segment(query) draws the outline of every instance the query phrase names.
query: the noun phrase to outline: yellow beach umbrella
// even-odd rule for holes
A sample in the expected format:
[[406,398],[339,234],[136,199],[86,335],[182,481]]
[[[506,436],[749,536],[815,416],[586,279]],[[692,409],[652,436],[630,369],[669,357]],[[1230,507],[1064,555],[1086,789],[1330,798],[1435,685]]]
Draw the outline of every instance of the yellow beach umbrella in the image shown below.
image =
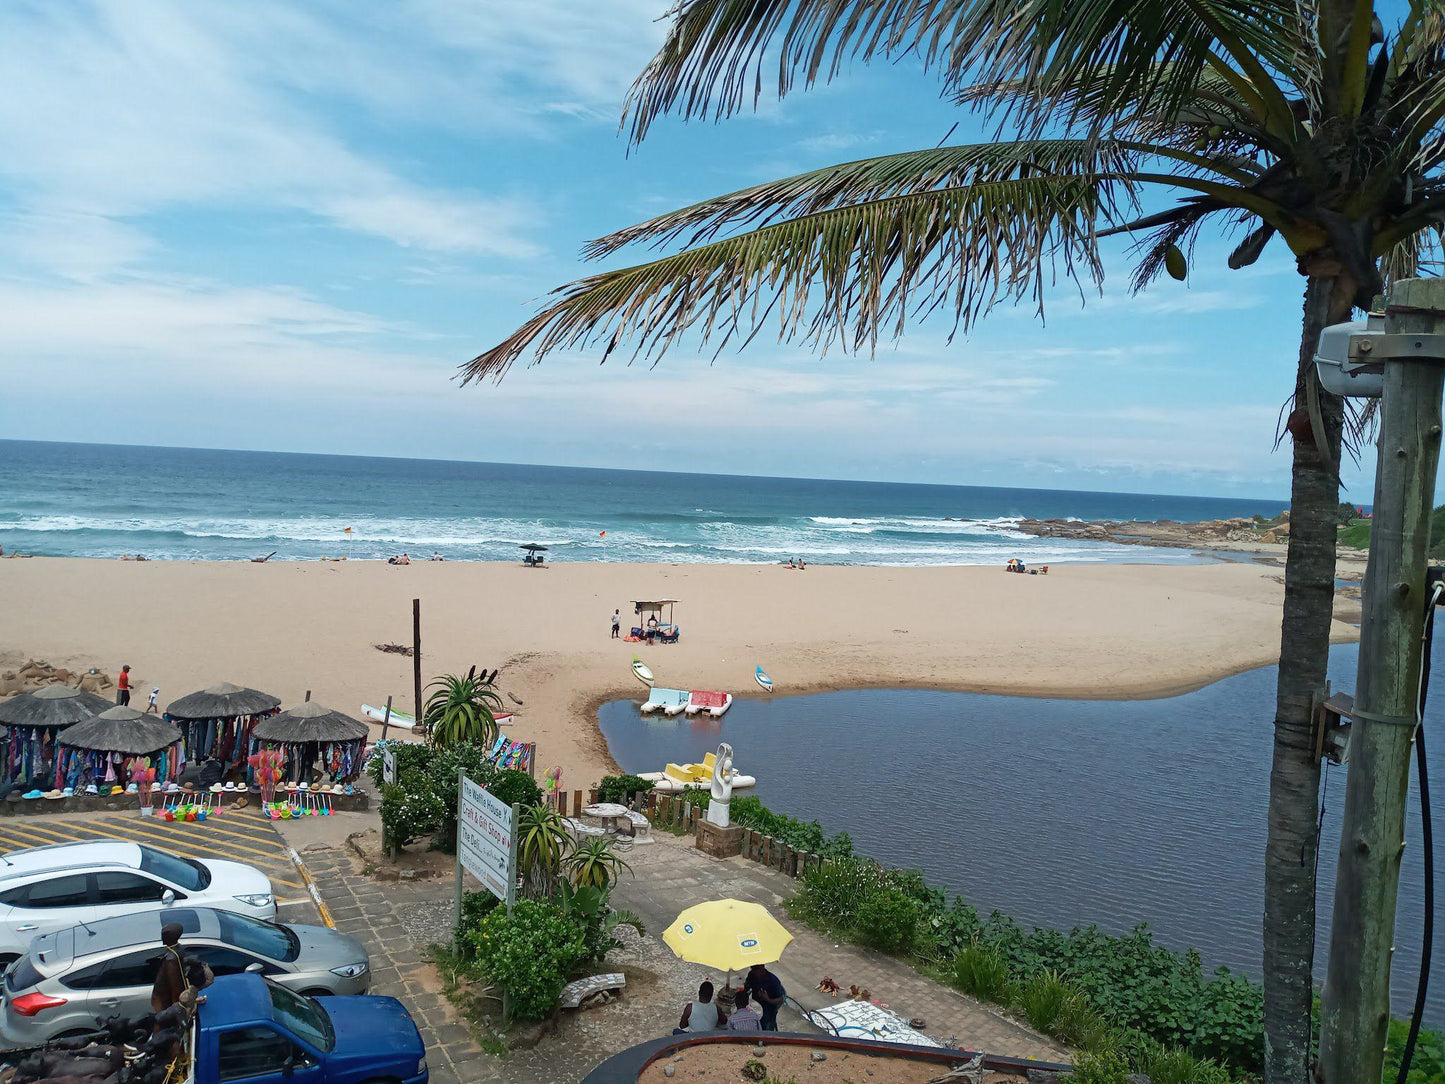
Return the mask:
[[794,937],[760,904],[727,899],[699,903],[683,911],[663,935],[663,940],[681,960],[728,972],[745,970],[755,964],[776,962]]

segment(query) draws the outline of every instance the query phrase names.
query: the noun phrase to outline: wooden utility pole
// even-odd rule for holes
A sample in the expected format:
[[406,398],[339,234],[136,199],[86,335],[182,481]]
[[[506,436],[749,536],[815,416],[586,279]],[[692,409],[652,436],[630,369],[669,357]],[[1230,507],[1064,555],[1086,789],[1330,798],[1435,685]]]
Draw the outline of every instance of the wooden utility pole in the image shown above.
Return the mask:
[[414,708],[414,726],[419,729],[423,729],[422,700],[422,664],[420,610],[420,599],[413,599],[413,632]]
[[1325,1084],[1362,1084],[1381,1080],[1388,1024],[1391,960],[1421,662],[1422,623],[1426,618],[1429,529],[1441,440],[1445,365],[1427,336],[1445,334],[1445,279],[1413,279],[1395,283],[1386,306],[1385,337],[1377,356],[1385,357],[1377,472],[1344,811],[1327,976],[1323,994],[1320,1075]]

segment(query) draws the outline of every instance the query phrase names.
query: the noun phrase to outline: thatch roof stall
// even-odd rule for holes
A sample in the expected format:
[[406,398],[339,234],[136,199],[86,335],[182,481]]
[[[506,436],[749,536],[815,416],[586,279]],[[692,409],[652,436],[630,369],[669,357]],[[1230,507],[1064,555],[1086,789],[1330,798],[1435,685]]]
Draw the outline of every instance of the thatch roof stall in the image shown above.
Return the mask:
[[183,762],[180,747],[182,735],[173,724],[127,705],[110,707],[92,719],[77,724],[63,731],[57,740],[57,769],[61,783],[74,787],[86,782],[124,781],[126,758],[147,757],[154,768],[156,781],[175,780]]
[[65,685],[50,685],[31,693],[21,693],[0,704],[0,722],[9,727],[62,729],[94,717],[112,706],[112,702],[106,698]]
[[181,741],[182,735],[174,725],[126,705],[110,707],[92,719],[69,728],[57,739],[60,746],[83,750],[134,755],[146,755],[158,753]]
[[352,780],[361,772],[363,748],[370,732],[367,724],[313,701],[306,702],[258,723],[252,731],[252,746],[284,746],[287,754],[287,778],[293,781],[305,780],[319,756],[323,773],[338,781]]
[[178,724],[184,737],[186,759],[198,761],[214,755],[228,766],[241,766],[248,755],[252,730],[256,723],[279,712],[280,699],[271,694],[225,682],[220,682],[173,701],[166,709],[165,718]]
[[0,774],[8,784],[27,783],[36,784],[52,775],[56,734],[94,717],[112,706],[109,699],[68,686],[56,684],[44,687],[31,693],[22,693],[0,703],[0,721],[8,728],[3,747],[4,762],[0,766]]
[[164,714],[173,720],[211,720],[232,718],[242,716],[267,714],[279,709],[280,700],[271,694],[225,682],[219,682],[171,702]]

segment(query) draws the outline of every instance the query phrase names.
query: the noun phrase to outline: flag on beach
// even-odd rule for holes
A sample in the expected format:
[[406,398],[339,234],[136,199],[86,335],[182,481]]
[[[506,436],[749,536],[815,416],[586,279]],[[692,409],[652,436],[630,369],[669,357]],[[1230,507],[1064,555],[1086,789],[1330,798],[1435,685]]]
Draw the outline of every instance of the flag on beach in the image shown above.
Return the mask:
[[349,526],[344,529],[344,533],[348,534],[352,533],[353,528]]

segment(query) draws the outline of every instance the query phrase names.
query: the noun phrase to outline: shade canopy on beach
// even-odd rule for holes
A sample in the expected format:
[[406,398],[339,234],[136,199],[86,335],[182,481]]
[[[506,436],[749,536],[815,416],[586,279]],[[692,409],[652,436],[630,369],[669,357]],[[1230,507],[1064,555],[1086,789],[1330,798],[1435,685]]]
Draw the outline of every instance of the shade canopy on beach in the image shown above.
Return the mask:
[[257,724],[252,732],[252,737],[257,741],[285,744],[343,742],[363,740],[370,734],[368,725],[343,713],[328,708],[315,701],[308,701],[296,707],[282,712]]
[[260,714],[280,707],[280,699],[267,693],[226,682],[220,682],[172,701],[166,709],[166,715],[175,719],[192,720],[203,720],[229,718]]
[[532,543],[527,544],[520,544],[518,548],[534,552],[541,551],[545,551],[549,548],[544,545]]
[[16,727],[64,729],[95,717],[112,706],[112,702],[104,697],[64,685],[50,685],[31,693],[22,693],[0,704],[0,723]]
[[127,705],[118,705],[108,708],[91,719],[68,728],[57,740],[59,745],[75,749],[136,755],[147,755],[161,751],[181,741],[182,735],[174,725]]

